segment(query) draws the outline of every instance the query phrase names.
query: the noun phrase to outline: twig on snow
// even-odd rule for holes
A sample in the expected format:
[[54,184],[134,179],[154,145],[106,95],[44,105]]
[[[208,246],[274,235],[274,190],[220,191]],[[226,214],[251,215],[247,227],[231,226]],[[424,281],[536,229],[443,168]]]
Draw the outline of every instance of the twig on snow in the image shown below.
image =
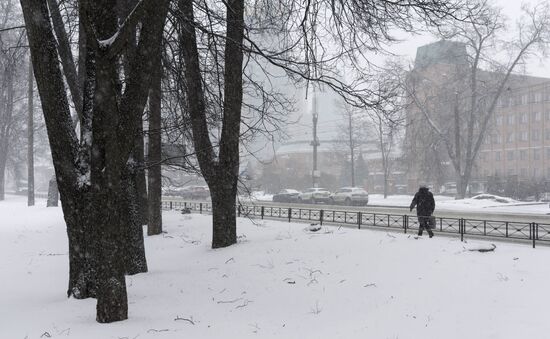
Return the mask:
[[180,321],[180,320],[189,322],[190,324],[195,325],[195,323],[192,319],[192,317],[188,318],[183,318],[178,316],[173,320],[176,321]]

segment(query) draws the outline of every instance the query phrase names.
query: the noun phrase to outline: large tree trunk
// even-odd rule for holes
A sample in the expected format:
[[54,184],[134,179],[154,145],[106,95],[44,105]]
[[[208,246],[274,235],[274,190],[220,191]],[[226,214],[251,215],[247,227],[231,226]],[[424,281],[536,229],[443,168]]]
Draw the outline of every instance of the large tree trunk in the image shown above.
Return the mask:
[[213,229],[212,248],[217,248],[226,247],[236,243],[237,239],[236,230],[236,210],[237,182],[229,176],[220,176],[215,180],[209,183],[212,203],[213,223]]
[[162,233],[162,194],[161,161],[161,99],[162,67],[162,63],[158,62],[154,70],[151,89],[149,99],[149,124],[148,137],[149,137],[147,166],[148,168],[148,219],[147,235],[156,235]]
[[72,197],[64,199],[64,206],[68,201],[71,205],[68,210],[74,211],[65,217],[69,242],[69,284],[67,292],[67,296],[72,296],[77,299],[94,298],[97,296],[97,259],[95,249],[95,239],[92,220],[93,214],[91,196],[88,191],[80,191]]
[[31,54],[33,68],[46,125],[58,187],[61,197],[63,213],[67,228],[69,244],[69,278],[68,295],[72,295],[77,298],[86,298],[95,295],[93,268],[94,252],[89,251],[91,233],[87,227],[92,221],[89,201],[85,199],[86,194],[80,192],[78,182],[78,171],[74,168],[78,161],[78,141],[73,127],[62,75],[59,66],[56,44],[52,29],[46,4],[40,0],[21,0]]
[[126,226],[125,273],[130,275],[147,272],[148,269],[146,260],[143,233],[143,216],[140,210],[148,208],[146,204],[144,207],[141,203],[140,192],[138,188],[136,177],[140,176],[138,175],[135,168],[127,168],[128,177],[125,181],[125,193],[126,200],[124,204],[128,210],[129,221]]
[[[125,250],[125,234],[130,227],[129,209],[127,184],[128,178],[127,162],[128,156],[124,157],[123,145],[119,144],[117,136],[119,122],[117,92],[119,94],[117,64],[108,57],[107,51],[97,49],[96,58],[96,89],[94,99],[92,129],[92,156],[91,181],[93,196],[96,243],[96,251],[98,258],[97,280],[98,284],[96,320],[102,324],[127,319],[128,311],[125,273],[128,254]],[[118,19],[114,1],[102,0],[91,6],[94,14],[93,20],[99,39],[110,39],[118,30]]]

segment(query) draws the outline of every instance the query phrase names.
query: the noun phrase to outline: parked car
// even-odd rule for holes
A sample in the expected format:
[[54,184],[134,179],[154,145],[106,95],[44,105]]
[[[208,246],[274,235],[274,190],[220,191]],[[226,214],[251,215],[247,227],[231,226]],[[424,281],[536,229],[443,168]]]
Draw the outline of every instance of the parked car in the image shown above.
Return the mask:
[[292,189],[283,189],[278,193],[274,195],[273,194],[272,201],[275,202],[296,202],[300,193],[299,191]]
[[335,193],[331,194],[330,199],[332,204],[357,205],[363,206],[367,204],[369,200],[369,196],[367,192],[363,188],[355,187],[343,187],[336,191]]
[[326,203],[330,201],[330,191],[324,188],[309,188],[303,192],[298,195],[297,201],[300,203],[312,203],[314,204],[320,202],[324,202]]

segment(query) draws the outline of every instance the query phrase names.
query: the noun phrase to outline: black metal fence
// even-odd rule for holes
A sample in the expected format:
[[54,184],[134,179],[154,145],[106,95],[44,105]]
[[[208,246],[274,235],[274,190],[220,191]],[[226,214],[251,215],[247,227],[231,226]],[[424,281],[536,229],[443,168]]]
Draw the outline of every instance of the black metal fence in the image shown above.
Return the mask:
[[[242,203],[236,207],[237,216],[242,217],[280,219],[301,222],[313,222],[321,224],[352,225],[360,229],[366,227],[373,227],[395,229],[399,229],[406,233],[411,230],[416,231],[419,227],[418,217],[409,215],[374,213],[355,211],[341,211],[330,209],[317,209],[267,206]],[[534,249],[536,242],[550,243],[550,223],[501,221],[442,217],[436,217],[436,225],[435,230],[441,233],[455,234],[460,236],[462,241],[466,235],[485,237],[505,238],[531,242]],[[180,210],[187,209],[201,213],[211,213],[212,209],[211,203],[207,202],[168,201],[163,201],[163,209],[176,209]]]

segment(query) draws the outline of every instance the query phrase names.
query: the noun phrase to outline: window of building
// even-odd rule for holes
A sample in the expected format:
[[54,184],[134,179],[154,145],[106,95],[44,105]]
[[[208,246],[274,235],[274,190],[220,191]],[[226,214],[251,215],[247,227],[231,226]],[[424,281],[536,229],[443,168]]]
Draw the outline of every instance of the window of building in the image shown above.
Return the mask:
[[533,96],[534,100],[534,102],[540,102],[542,101],[542,97],[543,97],[541,92],[535,92]]
[[541,112],[533,112],[532,111],[531,116],[532,121],[541,121],[541,116],[542,116]]
[[520,116],[520,123],[523,124],[527,124],[528,122],[528,117],[527,113],[521,113]]
[[550,148],[547,148],[546,151],[546,158],[549,159],[550,159]]
[[511,143],[514,142],[514,133],[512,132],[508,132],[506,136],[506,141],[507,143]]
[[519,151],[520,155],[520,160],[527,160],[527,150],[521,150]]
[[514,160],[514,152],[513,150],[509,150],[508,152],[507,150],[507,160],[510,161]]
[[501,115],[497,115],[496,120],[496,124],[497,126],[501,126],[503,121],[503,120]]
[[507,117],[507,124],[510,125],[514,125],[514,121],[515,119],[513,114],[509,114]]
[[522,141],[528,141],[528,132],[526,131],[522,131],[520,132],[519,133],[519,140]]
[[550,140],[550,129],[546,129],[545,132],[545,138],[546,140]]
[[528,94],[525,94],[521,95],[521,105],[526,105],[528,102]]
[[527,177],[527,169],[525,168],[521,168],[520,171],[520,176],[525,177]]
[[534,141],[539,141],[540,139],[540,130],[532,130],[531,133],[531,140]]
[[536,167],[534,167],[533,170],[533,175],[536,179],[539,175],[539,169]]
[[540,149],[533,149],[533,160],[540,160],[541,156],[541,152]]
[[502,152],[498,151],[496,152],[495,153],[495,161],[500,161],[501,159],[501,155],[500,153]]
[[493,143],[496,144],[500,144],[501,142],[501,138],[500,134],[497,133],[493,135]]
[[546,116],[546,120],[549,121],[550,121],[550,111],[547,111],[545,115]]

